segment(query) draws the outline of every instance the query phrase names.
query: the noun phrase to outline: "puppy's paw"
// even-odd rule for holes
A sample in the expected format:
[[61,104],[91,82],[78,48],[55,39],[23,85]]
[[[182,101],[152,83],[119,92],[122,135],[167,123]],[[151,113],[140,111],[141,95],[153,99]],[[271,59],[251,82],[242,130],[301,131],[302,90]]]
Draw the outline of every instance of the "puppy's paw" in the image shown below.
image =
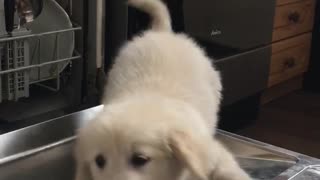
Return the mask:
[[217,154],[219,155],[215,162],[215,167],[210,174],[208,180],[251,180],[250,176],[242,169],[241,169],[239,165],[231,153],[221,144],[216,139],[213,144]]
[[248,174],[247,174],[241,169],[236,167],[236,168],[220,170],[218,171],[213,171],[210,175],[208,179],[209,180],[251,180],[251,179]]

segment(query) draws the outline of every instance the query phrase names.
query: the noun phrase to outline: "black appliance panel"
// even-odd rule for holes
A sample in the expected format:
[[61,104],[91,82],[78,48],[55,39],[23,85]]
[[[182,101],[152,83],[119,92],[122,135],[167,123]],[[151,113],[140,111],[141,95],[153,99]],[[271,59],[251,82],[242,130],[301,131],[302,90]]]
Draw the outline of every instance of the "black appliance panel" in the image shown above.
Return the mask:
[[276,0],[198,0],[196,1],[192,0],[184,0],[183,3],[184,26],[186,32],[197,39],[210,42],[221,48],[225,48],[236,51],[243,51],[271,43],[272,35],[275,1]]
[[226,106],[236,102],[244,98],[258,93],[266,88],[268,79],[270,60],[271,50],[271,46],[260,48],[250,51],[225,58],[218,60],[214,63],[217,68],[220,72],[222,76],[223,92],[223,96],[224,94],[222,105]]

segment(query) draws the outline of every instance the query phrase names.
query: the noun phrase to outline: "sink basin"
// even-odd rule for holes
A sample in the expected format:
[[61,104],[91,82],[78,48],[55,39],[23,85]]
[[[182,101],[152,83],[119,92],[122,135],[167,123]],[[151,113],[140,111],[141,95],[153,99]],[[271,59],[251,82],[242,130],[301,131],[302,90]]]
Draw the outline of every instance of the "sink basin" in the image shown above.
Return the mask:
[[31,156],[26,157],[0,165],[0,180],[72,180],[73,178],[74,167],[72,155],[72,143],[67,143],[62,145],[56,146],[51,149],[32,154]]
[[315,165],[307,167],[301,171],[297,175],[292,178],[292,180],[319,180],[320,172],[320,163],[319,165]]
[[[68,180],[72,179],[74,172],[74,164],[72,154],[73,141],[72,140],[39,152],[36,152],[29,156],[10,162],[4,163],[0,168],[0,180],[24,180],[28,179],[36,180],[51,179]],[[224,144],[236,155],[242,167],[255,179],[273,179],[294,165],[298,161],[294,157],[286,156],[285,155],[281,156],[258,148],[253,145],[240,142],[230,137],[219,134],[218,137],[221,141]]]
[[[100,106],[44,123],[6,134],[0,136],[0,180],[58,180],[68,180],[73,179],[74,169],[74,162],[72,154],[76,130],[90,121],[95,114],[100,111],[102,107]],[[242,168],[250,174],[253,179],[268,179],[283,180],[304,177],[312,177],[316,179],[320,179],[319,167],[315,164],[320,164],[320,160],[286,150],[267,144],[243,137],[226,132],[218,130],[216,136],[237,158]],[[305,180],[314,180],[309,178]]]
[[243,141],[224,134],[218,134],[217,137],[237,158],[240,165],[245,170],[250,174],[252,178],[257,179],[266,179],[270,180],[278,176],[293,166],[298,162],[298,158],[277,152],[273,152],[269,150],[266,150],[254,144],[247,141]]

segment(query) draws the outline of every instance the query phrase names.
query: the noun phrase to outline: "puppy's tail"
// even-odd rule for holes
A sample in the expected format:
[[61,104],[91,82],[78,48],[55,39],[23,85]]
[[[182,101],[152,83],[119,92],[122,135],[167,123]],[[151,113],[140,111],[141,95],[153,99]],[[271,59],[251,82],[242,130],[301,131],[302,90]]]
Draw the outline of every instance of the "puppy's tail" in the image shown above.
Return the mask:
[[152,30],[157,31],[171,31],[172,29],[171,25],[171,21],[169,13],[167,8],[163,2],[160,1],[162,0],[128,0],[129,5],[130,5],[150,15],[152,20],[152,24],[151,26]]

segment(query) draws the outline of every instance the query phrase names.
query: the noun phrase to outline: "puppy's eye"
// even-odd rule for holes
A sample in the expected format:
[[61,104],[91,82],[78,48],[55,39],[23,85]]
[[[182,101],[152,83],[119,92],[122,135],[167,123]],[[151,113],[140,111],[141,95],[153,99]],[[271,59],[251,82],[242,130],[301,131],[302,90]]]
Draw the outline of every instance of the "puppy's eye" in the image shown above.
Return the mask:
[[104,168],[106,164],[106,160],[104,156],[100,154],[95,157],[95,162],[98,168],[103,169]]
[[150,158],[140,154],[133,154],[130,160],[131,165],[137,168],[141,167],[147,164],[150,160]]

